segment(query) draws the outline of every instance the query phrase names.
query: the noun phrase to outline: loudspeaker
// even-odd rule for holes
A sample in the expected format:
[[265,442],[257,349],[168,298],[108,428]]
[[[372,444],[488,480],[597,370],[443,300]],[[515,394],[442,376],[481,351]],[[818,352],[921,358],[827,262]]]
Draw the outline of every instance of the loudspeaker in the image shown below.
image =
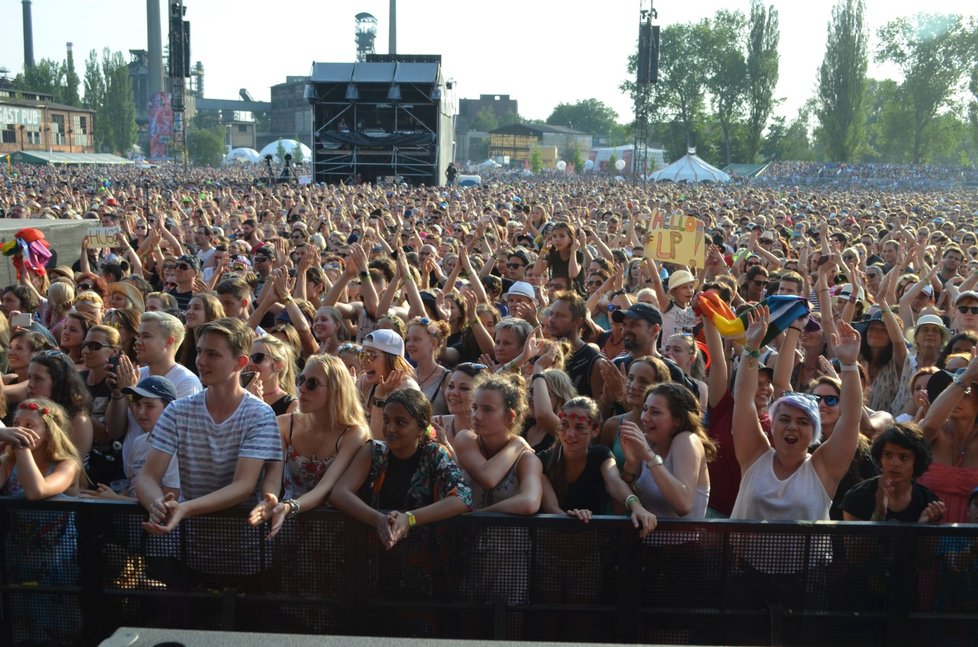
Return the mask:
[[638,85],[647,85],[656,83],[658,78],[658,60],[660,29],[658,25],[653,25],[648,20],[640,24],[638,53],[637,80]]

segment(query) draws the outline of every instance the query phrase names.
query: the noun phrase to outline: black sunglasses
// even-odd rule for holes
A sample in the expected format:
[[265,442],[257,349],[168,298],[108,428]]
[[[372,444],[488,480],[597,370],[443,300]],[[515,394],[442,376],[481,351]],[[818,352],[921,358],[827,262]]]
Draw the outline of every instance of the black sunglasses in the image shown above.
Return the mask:
[[175,266],[178,270],[182,271],[186,271],[192,268],[191,267],[190,265],[185,263],[179,263]]
[[957,310],[962,314],[974,314],[978,315],[978,306],[957,306]]
[[249,358],[251,362],[255,364],[259,364],[263,362],[268,355],[264,353],[260,352],[252,353]]
[[105,348],[116,348],[116,346],[95,341],[86,341],[82,343],[82,347],[92,351],[99,351]]
[[509,269],[518,269],[524,267],[525,267],[525,265],[518,263],[508,263],[507,261],[506,266]]
[[296,381],[298,389],[304,387],[310,391],[316,390],[320,385],[325,385],[325,381],[321,382],[316,377],[308,378],[304,375],[300,374]]
[[80,290],[84,291],[88,291],[93,290],[93,285],[88,283],[83,283],[78,286]]

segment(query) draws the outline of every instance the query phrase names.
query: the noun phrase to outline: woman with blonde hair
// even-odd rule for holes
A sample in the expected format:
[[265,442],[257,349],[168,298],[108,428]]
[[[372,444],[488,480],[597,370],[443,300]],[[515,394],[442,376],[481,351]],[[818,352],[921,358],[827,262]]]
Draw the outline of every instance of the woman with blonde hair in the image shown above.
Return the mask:
[[278,421],[285,461],[268,465],[262,489],[263,501],[252,511],[249,521],[253,526],[271,520],[270,539],[278,533],[287,517],[318,508],[326,503],[335,486],[357,453],[369,438],[369,430],[353,379],[340,359],[332,355],[318,354],[310,357],[298,380],[299,388],[298,411],[278,416]]
[[82,291],[77,294],[73,302],[73,310],[89,316],[97,323],[101,323],[104,309],[104,302],[101,296],[97,293],[93,291]]
[[21,494],[30,500],[39,500],[67,492],[73,494],[77,492],[82,472],[82,458],[69,436],[71,424],[65,411],[61,406],[46,398],[29,398],[17,406],[14,415],[14,427],[0,428],[0,493],[7,495]]
[[138,332],[142,313],[138,310],[125,308],[113,310],[105,314],[104,324],[117,330],[119,334],[119,348],[131,361],[136,362],[134,345]]
[[180,308],[176,299],[172,294],[164,292],[149,292],[145,299],[146,311],[165,311]]
[[533,365],[533,371],[528,388],[527,398],[532,417],[527,419],[522,435],[533,450],[538,453],[550,448],[554,445],[560,425],[559,412],[565,403],[579,396],[568,374],[559,367],[554,368],[554,363],[559,347],[556,343],[551,343],[546,351],[541,354]]
[[350,339],[350,334],[346,321],[342,315],[334,306],[322,306],[317,309],[312,328],[313,334],[320,345],[319,352],[324,354],[336,352],[339,346]]
[[431,404],[434,415],[445,415],[448,411],[444,389],[451,371],[438,363],[437,359],[442,355],[446,339],[451,330],[448,322],[432,320],[426,317],[416,317],[408,323],[405,344],[408,357],[415,362],[419,385]]
[[47,292],[47,300],[41,320],[42,324],[49,329],[56,339],[60,337],[61,330],[64,320],[74,305],[75,293],[74,287],[70,284],[59,280],[51,284]]
[[295,411],[298,407],[296,387],[296,364],[293,350],[288,344],[271,335],[264,335],[256,340],[253,344],[249,362],[243,370],[257,372],[249,387],[255,395],[262,398],[275,412],[277,416]]

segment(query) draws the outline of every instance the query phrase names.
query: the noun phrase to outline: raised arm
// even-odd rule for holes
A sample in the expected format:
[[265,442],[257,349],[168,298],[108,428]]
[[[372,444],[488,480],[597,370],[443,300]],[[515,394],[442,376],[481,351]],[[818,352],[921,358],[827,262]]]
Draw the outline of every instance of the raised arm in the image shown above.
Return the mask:
[[971,391],[978,380],[978,346],[972,349],[972,358],[963,374],[954,379],[931,404],[920,424],[926,438],[929,443],[933,444],[938,437],[943,425],[962,398]]
[[708,390],[708,403],[711,408],[717,406],[729,389],[729,377],[727,359],[722,338],[710,318],[703,316],[703,330],[710,356],[712,358],[711,365],[707,380]]
[[857,363],[861,339],[860,334],[848,324],[840,323],[838,333],[834,342],[835,352],[841,363],[841,372],[842,386],[840,397],[840,415],[832,434],[813,454],[813,463],[828,493],[833,496],[841,480],[848,471],[857,447],[859,434],[859,422],[862,412],[862,388]]
[[791,375],[796,363],[796,348],[805,323],[808,318],[807,316],[792,323],[784,333],[784,340],[780,349],[774,369],[773,384],[775,398],[786,391],[791,391]]
[[746,335],[742,361],[738,370],[733,391],[734,401],[732,433],[736,457],[743,473],[761,456],[770,449],[770,444],[762,429],[755,401],[758,386],[759,348],[768,328],[770,313],[766,306],[749,311],[748,317],[749,325]]

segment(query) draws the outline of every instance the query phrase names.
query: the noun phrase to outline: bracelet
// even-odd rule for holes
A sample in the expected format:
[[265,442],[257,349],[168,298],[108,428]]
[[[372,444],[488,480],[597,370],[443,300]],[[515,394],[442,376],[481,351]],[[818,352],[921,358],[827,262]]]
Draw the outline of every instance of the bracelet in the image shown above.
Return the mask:
[[386,400],[385,400],[378,398],[374,398],[370,404],[374,407],[382,408],[383,409],[386,405]]
[[408,520],[408,524],[409,528],[414,528],[417,524],[416,517],[412,511],[406,511],[405,514]]
[[631,472],[623,468],[621,475],[624,482],[629,484],[633,483],[637,479],[638,475]]
[[300,510],[300,506],[299,502],[295,499],[288,499],[283,502],[291,508],[286,518],[290,518],[298,514]]
[[286,295],[283,299],[283,303],[287,304],[292,302],[293,300],[292,296],[290,295]]
[[800,333],[804,332],[802,328],[800,328],[793,326],[789,326],[789,327],[790,330],[794,330]]
[[625,500],[624,505],[627,511],[631,512],[630,504],[634,501],[639,501],[639,497],[635,494],[630,494]]
[[661,456],[653,452],[652,457],[646,464],[651,472],[651,468],[658,466],[663,466],[664,462]]
[[545,379],[545,375],[541,373],[534,373],[531,378],[531,382],[539,378],[541,379]]
[[359,273],[359,276],[363,279],[369,279],[370,275],[368,271],[363,271]]
[[840,372],[858,372],[858,365],[854,363],[852,364],[840,364]]
[[760,355],[759,349],[753,350],[748,349],[745,345],[743,350],[743,354],[748,357],[758,359]]

